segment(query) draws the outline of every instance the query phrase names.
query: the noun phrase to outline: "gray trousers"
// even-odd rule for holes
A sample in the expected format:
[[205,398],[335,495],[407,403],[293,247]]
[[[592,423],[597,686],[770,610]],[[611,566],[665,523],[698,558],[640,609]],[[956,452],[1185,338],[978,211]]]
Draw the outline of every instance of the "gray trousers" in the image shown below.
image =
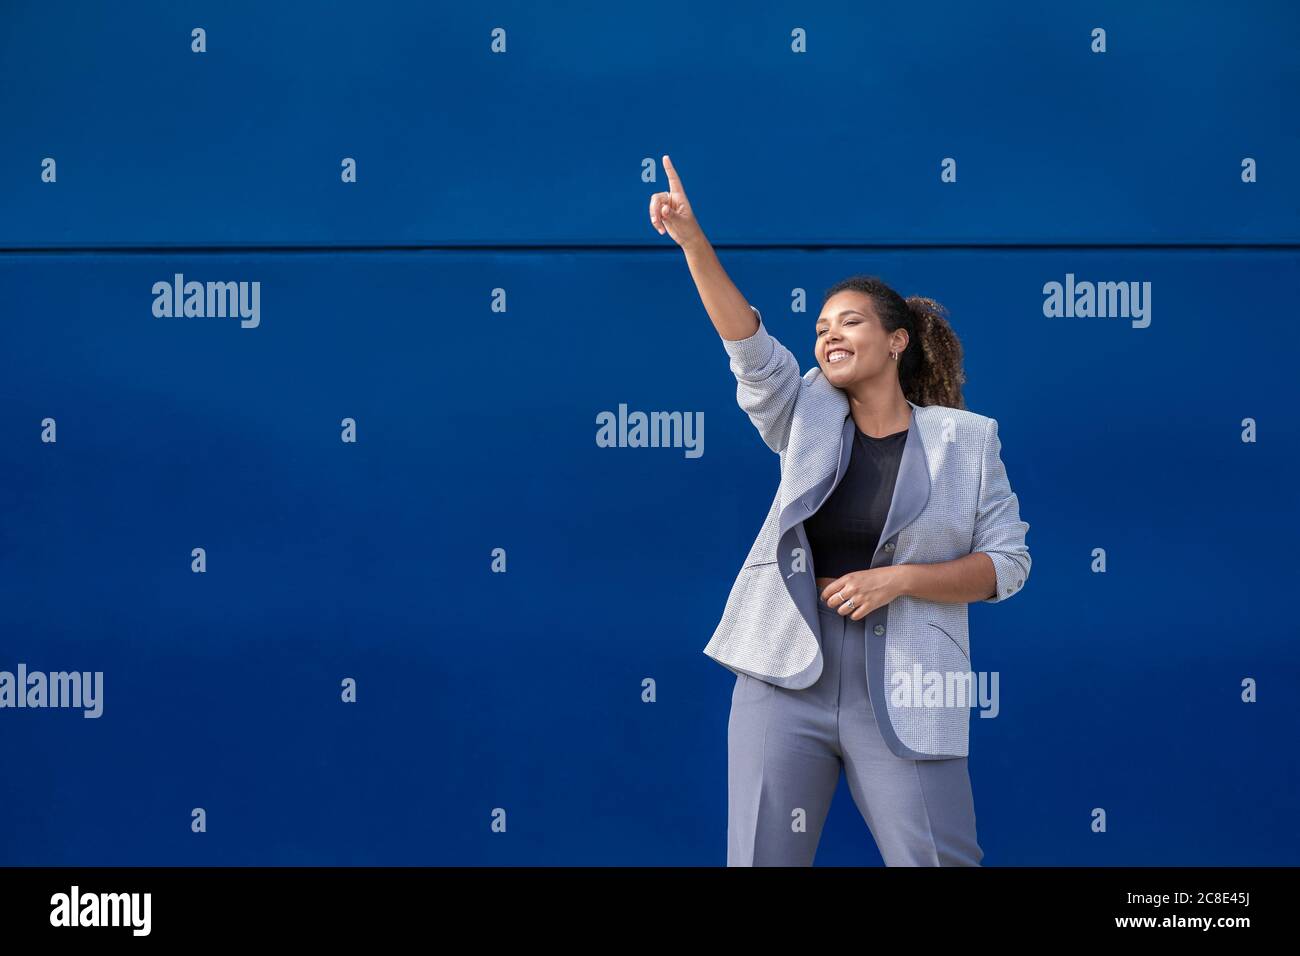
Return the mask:
[[966,757],[916,761],[899,757],[889,750],[876,724],[865,673],[865,623],[841,615],[819,598],[819,618],[824,666],[818,682],[806,689],[787,689],[738,673],[728,723],[728,866],[811,866],[843,765],[853,799],[876,842],[886,866],[979,866],[983,853],[977,842],[973,798]]

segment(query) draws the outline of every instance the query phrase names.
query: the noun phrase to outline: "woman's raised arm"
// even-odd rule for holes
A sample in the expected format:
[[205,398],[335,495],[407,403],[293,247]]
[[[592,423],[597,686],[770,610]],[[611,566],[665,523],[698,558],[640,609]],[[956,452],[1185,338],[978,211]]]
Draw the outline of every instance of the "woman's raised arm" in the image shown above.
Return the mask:
[[651,223],[661,235],[666,231],[682,249],[703,304],[730,357],[732,371],[737,380],[737,399],[766,443],[773,451],[782,452],[788,443],[790,426],[801,383],[799,364],[789,350],[766,331],[759,310],[749,304],[726,273],[698,223],[670,158],[666,154],[662,159],[669,182],[669,191],[654,194],[649,202]]

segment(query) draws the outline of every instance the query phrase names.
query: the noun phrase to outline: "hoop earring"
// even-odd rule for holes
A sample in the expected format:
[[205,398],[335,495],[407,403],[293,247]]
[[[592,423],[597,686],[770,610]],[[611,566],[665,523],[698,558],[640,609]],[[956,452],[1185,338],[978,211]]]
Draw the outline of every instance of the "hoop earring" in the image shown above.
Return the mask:
[[898,357],[898,352],[894,351],[889,352],[891,360],[897,361]]

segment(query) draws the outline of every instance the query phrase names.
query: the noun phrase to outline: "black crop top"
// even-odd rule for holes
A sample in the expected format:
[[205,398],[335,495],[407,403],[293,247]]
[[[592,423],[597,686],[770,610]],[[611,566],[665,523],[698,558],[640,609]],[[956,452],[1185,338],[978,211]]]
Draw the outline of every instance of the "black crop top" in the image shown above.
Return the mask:
[[877,438],[865,434],[854,424],[854,445],[846,473],[831,495],[814,514],[805,520],[804,526],[811,551],[815,577],[836,577],[870,567],[889,511],[901,456],[908,430]]

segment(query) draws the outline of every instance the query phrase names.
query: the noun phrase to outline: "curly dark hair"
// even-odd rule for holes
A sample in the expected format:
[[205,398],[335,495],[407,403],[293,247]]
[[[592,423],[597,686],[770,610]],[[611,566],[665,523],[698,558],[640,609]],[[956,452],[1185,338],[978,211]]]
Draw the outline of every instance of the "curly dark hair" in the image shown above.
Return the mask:
[[872,299],[876,314],[887,333],[903,327],[909,334],[909,343],[898,359],[900,386],[906,398],[920,406],[938,405],[965,409],[961,386],[965,381],[962,346],[946,318],[947,310],[935,300],[919,296],[903,297],[878,276],[858,275],[841,280],[825,292],[823,304],[837,293],[848,290],[864,293]]

